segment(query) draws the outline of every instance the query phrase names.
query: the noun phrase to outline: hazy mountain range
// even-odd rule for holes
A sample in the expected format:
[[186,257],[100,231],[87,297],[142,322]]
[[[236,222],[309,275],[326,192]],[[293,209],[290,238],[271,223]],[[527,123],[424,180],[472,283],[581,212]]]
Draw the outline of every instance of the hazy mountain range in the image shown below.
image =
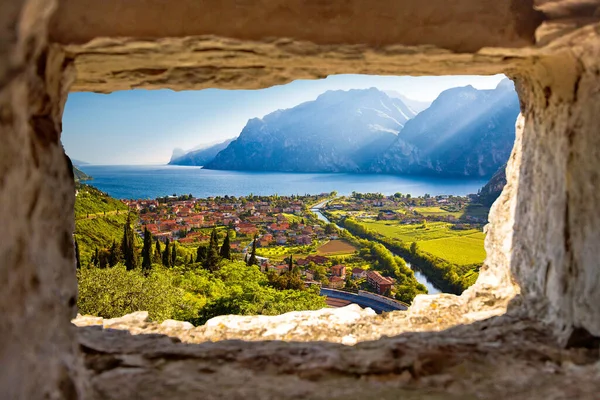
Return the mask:
[[171,165],[190,165],[203,166],[207,163],[213,160],[218,153],[226,148],[231,142],[235,140],[234,138],[222,142],[204,146],[200,146],[190,151],[186,152],[181,149],[174,149],[173,154],[169,163]]
[[505,79],[494,90],[479,90],[469,86],[446,90],[432,103],[413,101],[395,92],[384,92],[374,88],[359,90],[325,92],[316,99],[286,110],[279,110],[264,117],[249,120],[237,139],[175,157],[170,164],[201,165],[210,169],[303,172],[357,172],[432,175],[462,177],[489,177],[507,161],[514,141],[516,118],[519,112],[518,98],[511,81]]
[[399,99],[407,106],[416,114],[420,113],[426,109],[431,105],[432,101],[422,101],[411,99],[400,93],[396,91],[390,90],[383,91],[390,97]]

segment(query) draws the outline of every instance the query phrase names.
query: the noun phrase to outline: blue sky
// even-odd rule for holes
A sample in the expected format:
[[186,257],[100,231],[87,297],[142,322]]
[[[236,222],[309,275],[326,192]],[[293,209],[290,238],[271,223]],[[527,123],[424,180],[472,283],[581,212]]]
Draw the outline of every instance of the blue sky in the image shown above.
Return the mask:
[[486,76],[402,77],[355,75],[336,75],[320,80],[300,80],[284,85],[258,90],[226,90],[212,89],[176,92],[169,90],[136,90],[116,92],[111,94],[73,93],[69,95],[63,117],[63,128],[62,141],[68,155],[75,159],[95,164],[117,165],[134,164],[163,164],[169,161],[173,148],[189,149],[204,143],[213,143],[237,136],[250,118],[261,117],[278,109],[291,108],[303,102],[312,100],[327,90],[344,90],[376,87],[382,90],[395,90],[412,99],[433,101],[442,91],[453,87],[471,85],[479,89],[492,89],[503,79],[504,75]]

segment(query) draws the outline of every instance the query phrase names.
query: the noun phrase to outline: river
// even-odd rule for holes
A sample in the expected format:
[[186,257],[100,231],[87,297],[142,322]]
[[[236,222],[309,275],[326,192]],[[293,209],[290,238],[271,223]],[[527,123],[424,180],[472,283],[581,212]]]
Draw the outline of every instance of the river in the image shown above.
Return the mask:
[[[429,294],[435,294],[443,292],[438,288],[421,272],[410,263],[407,262],[407,266],[413,270],[416,280],[427,288]],[[327,223],[331,223],[326,216],[322,214],[321,209],[326,205],[328,201],[324,201],[314,206],[310,211],[317,215],[318,219]],[[346,229],[336,224],[335,224],[339,229],[343,230]],[[398,254],[392,253],[396,256]]]

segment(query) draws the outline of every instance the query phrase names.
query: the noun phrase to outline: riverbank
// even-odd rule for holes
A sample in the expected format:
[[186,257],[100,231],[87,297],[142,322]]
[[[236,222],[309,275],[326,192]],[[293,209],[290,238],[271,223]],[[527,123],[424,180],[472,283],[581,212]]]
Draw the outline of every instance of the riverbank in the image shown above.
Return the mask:
[[[435,294],[443,292],[439,285],[435,283],[426,276],[418,267],[414,266],[414,262],[408,262],[407,266],[413,271],[415,278],[418,282],[426,287],[429,294]],[[314,206],[309,210],[316,215],[318,219],[326,223],[330,223],[332,222],[328,217],[324,215],[322,211],[330,200],[326,200]],[[334,221],[333,222],[339,230],[345,230],[345,228]],[[392,251],[388,248],[394,256],[399,256]]]

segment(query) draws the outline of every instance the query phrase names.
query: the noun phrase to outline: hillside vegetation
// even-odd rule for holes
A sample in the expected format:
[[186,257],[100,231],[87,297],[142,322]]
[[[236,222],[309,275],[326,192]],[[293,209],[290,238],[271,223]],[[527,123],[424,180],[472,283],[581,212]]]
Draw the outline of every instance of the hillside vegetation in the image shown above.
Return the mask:
[[202,324],[212,317],[225,314],[252,315],[273,315],[293,311],[320,309],[326,307],[324,297],[320,296],[318,288],[305,288],[299,277],[289,276],[274,281],[256,266],[232,260],[225,250],[215,228],[212,233],[210,245],[197,248],[167,242],[160,244],[146,231],[144,240],[135,231],[135,214],[129,213],[123,203],[92,187],[81,184],[78,189],[75,206],[77,219],[74,236],[78,247],[78,270],[77,274],[79,287],[78,307],[80,313],[110,318],[141,310],[148,311],[151,319],[158,321],[169,319],[184,320],[196,324]]
[[[450,236],[445,236],[450,230],[429,221],[426,226],[433,225],[432,232],[428,232],[422,225],[409,227],[399,226],[389,226],[373,223],[359,222],[352,218],[345,218],[339,221],[348,230],[359,237],[379,242],[395,253],[412,263],[424,272],[435,285],[446,292],[458,294],[470,286],[476,281],[479,269],[486,253],[483,249],[483,233],[476,231],[457,231]],[[423,229],[418,235],[411,235],[407,229]]]
[[127,211],[128,207],[120,201],[111,197],[105,193],[92,186],[81,184],[77,186],[77,191],[75,205],[75,218],[77,219],[107,213],[119,211]]

